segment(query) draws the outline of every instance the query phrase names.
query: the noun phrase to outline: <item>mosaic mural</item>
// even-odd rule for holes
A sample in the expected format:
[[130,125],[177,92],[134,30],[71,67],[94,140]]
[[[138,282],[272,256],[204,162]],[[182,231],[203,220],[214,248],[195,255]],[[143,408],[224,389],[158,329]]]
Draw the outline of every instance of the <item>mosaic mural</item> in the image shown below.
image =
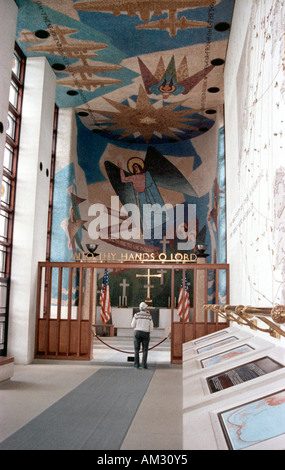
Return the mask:
[[[55,261],[68,261],[71,257],[87,251],[91,243],[96,244],[96,253],[176,253],[180,230],[190,238],[188,229],[187,206],[195,207],[193,243],[187,252],[195,251],[198,243],[207,245],[209,262],[225,262],[225,195],[223,101],[223,71],[234,4],[234,0],[161,0],[153,1],[103,0],[84,1],[62,0],[16,0],[19,10],[17,33],[17,41],[27,57],[45,56],[56,74],[56,103],[60,111],[73,109],[76,137],[69,163],[63,164],[67,156],[57,155],[58,169],[55,176],[52,245],[51,259]],[[122,214],[121,207],[127,204],[135,204],[140,209],[147,202],[170,205],[174,210],[175,235],[168,240],[164,229],[160,235],[132,240],[113,237],[104,236],[94,239],[91,228],[94,221],[93,206],[100,203],[109,211],[114,196],[119,198],[118,215],[114,223],[121,226],[128,214]],[[178,205],[185,207],[185,218],[180,225],[175,225]],[[214,282],[209,281],[209,302]],[[62,116],[58,125],[64,125]]]

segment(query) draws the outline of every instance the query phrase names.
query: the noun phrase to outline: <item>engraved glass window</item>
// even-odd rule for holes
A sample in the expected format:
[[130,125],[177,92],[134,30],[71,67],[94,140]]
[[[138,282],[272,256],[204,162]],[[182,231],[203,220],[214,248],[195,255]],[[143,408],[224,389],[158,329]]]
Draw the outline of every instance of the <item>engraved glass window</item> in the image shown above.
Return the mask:
[[18,101],[19,89],[15,82],[11,82],[10,86],[9,101],[14,107],[15,108],[17,109]]
[[9,214],[4,210],[0,210],[0,241],[7,243],[8,241],[8,232]]
[[7,143],[6,142],[4,153],[4,158],[3,165],[5,169],[11,173],[12,172],[13,160],[14,151],[12,146]]
[[8,206],[10,205],[11,187],[11,181],[5,176],[3,176],[1,191],[1,203],[6,206]]
[[7,127],[6,132],[7,130],[7,135],[13,140],[15,140],[16,125],[17,121],[16,117],[9,111],[7,121]]
[[12,71],[16,76],[19,80],[20,77],[21,69],[21,59],[16,51],[15,50],[13,57],[12,67]]

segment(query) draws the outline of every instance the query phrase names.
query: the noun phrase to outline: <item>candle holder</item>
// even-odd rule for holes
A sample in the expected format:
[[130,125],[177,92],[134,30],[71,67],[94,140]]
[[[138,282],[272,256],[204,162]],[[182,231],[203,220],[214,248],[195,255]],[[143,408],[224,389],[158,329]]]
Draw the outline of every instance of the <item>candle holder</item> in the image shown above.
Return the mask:
[[89,253],[91,253],[95,258],[95,256],[99,256],[99,254],[94,252],[97,250],[98,246],[98,244],[86,244],[86,247]]
[[209,255],[205,253],[206,249],[207,249],[208,245],[202,244],[199,244],[195,245],[195,246],[197,253],[197,257],[205,257],[209,256]]

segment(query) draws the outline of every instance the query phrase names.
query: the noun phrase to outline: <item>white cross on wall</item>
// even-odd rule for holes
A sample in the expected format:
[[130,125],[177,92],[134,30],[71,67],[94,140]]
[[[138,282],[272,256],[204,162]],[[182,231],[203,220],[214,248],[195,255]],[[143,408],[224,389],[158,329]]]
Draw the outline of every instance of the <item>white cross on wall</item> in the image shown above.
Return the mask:
[[166,237],[164,236],[162,241],[159,243],[162,245],[163,249],[163,253],[166,254],[166,248],[169,243],[166,239]]
[[164,274],[168,273],[167,272],[167,270],[159,269],[161,270],[157,270],[157,272],[161,274],[161,276],[160,285],[164,285]]
[[119,306],[127,306],[127,301],[126,288],[131,285],[127,283],[125,278],[124,280],[123,278],[123,282],[119,285],[122,287],[123,287],[122,297],[123,298],[119,297]]
[[127,283],[125,278],[124,280],[123,278],[123,282],[119,285],[123,287],[123,291],[122,294],[124,298],[126,295],[126,287],[128,287],[131,285]]

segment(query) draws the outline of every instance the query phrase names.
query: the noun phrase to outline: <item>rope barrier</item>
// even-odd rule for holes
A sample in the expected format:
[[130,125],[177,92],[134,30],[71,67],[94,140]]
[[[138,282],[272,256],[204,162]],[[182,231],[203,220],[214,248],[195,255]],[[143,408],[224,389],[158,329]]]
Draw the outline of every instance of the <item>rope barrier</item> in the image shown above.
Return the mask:
[[[128,354],[135,354],[134,352],[128,351],[124,351],[114,347],[110,345],[105,342],[95,333],[93,333],[94,337],[95,337],[101,342],[108,347],[117,351]],[[167,339],[169,338],[170,334],[161,341],[155,345],[149,348],[148,347],[148,351],[152,350],[153,349],[161,344]]]

